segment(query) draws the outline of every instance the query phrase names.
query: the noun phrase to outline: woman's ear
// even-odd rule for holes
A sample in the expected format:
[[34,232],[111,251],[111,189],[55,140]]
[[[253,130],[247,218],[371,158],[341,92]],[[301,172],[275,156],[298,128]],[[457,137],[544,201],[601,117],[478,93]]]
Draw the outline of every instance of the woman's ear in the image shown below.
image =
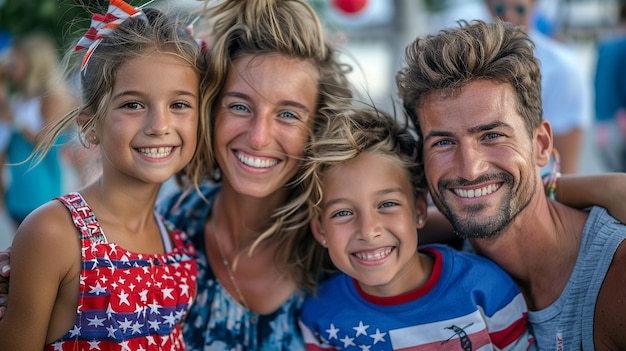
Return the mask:
[[541,124],[535,131],[535,136],[534,141],[536,148],[536,152],[535,156],[538,165],[542,167],[548,164],[550,160],[553,148],[553,137],[550,123],[546,120],[542,120]]
[[415,202],[416,222],[416,229],[420,229],[424,228],[427,219],[428,207],[427,201],[426,194],[418,196]]
[[318,218],[316,218],[311,221],[310,227],[315,238],[322,246],[326,248],[327,246],[327,241],[325,232],[322,227],[321,223]]

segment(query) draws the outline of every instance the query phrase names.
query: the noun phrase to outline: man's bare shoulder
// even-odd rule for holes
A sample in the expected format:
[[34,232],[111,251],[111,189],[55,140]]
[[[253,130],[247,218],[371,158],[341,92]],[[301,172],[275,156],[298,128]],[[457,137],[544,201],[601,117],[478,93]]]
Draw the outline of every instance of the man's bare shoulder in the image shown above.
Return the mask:
[[626,333],[624,329],[626,325],[626,239],[620,245],[616,251],[600,290],[596,304],[594,319],[594,339],[595,349],[599,351],[604,350],[626,350]]

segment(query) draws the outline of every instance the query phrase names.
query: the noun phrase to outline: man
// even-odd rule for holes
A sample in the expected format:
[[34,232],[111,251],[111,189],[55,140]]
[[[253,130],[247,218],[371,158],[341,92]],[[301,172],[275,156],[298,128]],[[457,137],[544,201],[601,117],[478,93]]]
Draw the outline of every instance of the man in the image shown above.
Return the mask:
[[398,89],[408,114],[416,125],[422,143],[425,171],[433,201],[452,223],[457,233],[471,242],[477,252],[495,261],[515,279],[525,297],[530,311],[529,318],[540,350],[626,350],[626,288],[626,226],[609,215],[604,208],[594,207],[589,211],[580,211],[550,200],[543,190],[540,168],[548,163],[552,148],[552,132],[550,123],[542,118],[541,82],[538,62],[534,56],[532,43],[526,31],[497,20],[490,24],[480,21],[461,24],[460,28],[444,30],[436,35],[417,40],[406,48],[406,66],[398,74]]
[[591,82],[583,74],[581,65],[576,59],[575,54],[560,42],[539,32],[533,24],[532,17],[535,10],[536,0],[486,0],[485,2],[491,15],[504,21],[523,27],[529,34],[535,45],[535,56],[539,59],[542,78],[542,96],[544,116],[552,124],[554,146],[561,154],[561,172],[570,174],[578,172],[584,129],[590,127],[591,117]]

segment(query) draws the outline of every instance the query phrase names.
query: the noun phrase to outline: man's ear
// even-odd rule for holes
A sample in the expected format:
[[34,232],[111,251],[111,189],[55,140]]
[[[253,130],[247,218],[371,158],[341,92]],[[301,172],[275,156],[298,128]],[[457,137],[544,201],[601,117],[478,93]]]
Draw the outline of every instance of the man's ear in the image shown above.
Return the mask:
[[316,218],[311,221],[310,227],[315,238],[323,247],[327,247],[327,243],[326,234],[322,227],[321,223],[318,218]]
[[550,123],[546,120],[542,120],[541,125],[535,129],[535,135],[534,139],[535,149],[535,157],[538,165],[542,167],[548,164],[550,160],[553,148],[553,138],[552,131]]

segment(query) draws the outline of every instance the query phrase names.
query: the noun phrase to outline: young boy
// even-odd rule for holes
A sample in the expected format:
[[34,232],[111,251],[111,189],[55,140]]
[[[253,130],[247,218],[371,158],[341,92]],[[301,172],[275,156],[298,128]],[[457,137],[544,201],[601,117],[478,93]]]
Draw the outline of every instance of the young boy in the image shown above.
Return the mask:
[[308,350],[341,349],[369,350],[372,346],[378,350],[433,349],[460,350],[527,350],[533,347],[534,340],[527,328],[527,307],[521,294],[512,279],[495,264],[477,255],[459,252],[444,245],[433,245],[419,248],[416,230],[424,227],[427,212],[426,185],[417,142],[411,133],[389,116],[372,108],[346,112],[334,119],[324,135],[310,145],[306,176],[312,192],[309,202],[312,219],[311,227],[316,240],[328,250],[330,257],[341,273],[322,284],[318,292],[304,303],[301,325]]

